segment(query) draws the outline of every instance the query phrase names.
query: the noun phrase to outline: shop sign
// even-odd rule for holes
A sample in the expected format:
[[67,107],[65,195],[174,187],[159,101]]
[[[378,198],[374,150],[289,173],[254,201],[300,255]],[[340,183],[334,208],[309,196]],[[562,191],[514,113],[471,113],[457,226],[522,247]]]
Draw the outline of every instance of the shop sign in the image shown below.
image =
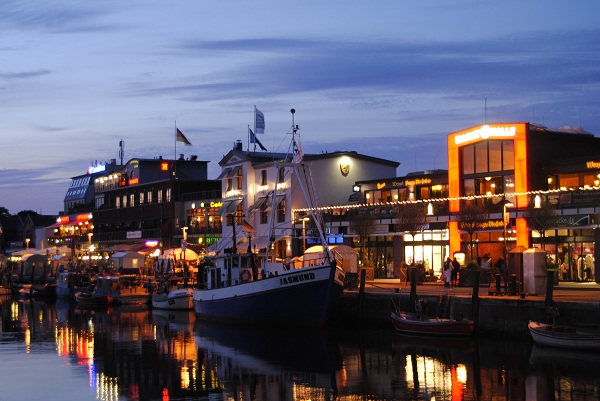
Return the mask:
[[586,168],[589,169],[600,169],[600,162],[596,161],[587,161],[586,164]]
[[481,127],[465,133],[461,134],[455,136],[454,140],[457,145],[467,142],[470,142],[478,140],[483,140],[488,139],[494,137],[516,137],[516,126],[500,127],[495,127],[487,125],[480,126]]
[[589,215],[574,215],[570,216],[558,216],[557,221],[557,226],[576,226],[585,225],[589,224]]
[[141,239],[142,237],[142,232],[140,231],[131,231],[126,233],[126,238],[129,239]]
[[433,181],[429,178],[416,178],[418,179],[410,180],[406,180],[406,186],[425,185],[427,185],[431,183]]

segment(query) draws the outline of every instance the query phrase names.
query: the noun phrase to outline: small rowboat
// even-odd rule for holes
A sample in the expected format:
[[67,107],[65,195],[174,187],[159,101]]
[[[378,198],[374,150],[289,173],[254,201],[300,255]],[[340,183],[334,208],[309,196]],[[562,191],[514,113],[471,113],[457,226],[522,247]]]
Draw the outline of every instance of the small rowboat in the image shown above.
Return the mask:
[[600,349],[600,330],[596,330],[592,329],[553,325],[529,321],[528,328],[530,333],[535,343],[541,345],[553,347],[576,349]]
[[391,316],[392,323],[396,332],[415,335],[415,334],[431,336],[471,336],[474,332],[474,323],[472,320],[462,319],[438,318],[425,316],[420,314],[398,311],[392,311]]

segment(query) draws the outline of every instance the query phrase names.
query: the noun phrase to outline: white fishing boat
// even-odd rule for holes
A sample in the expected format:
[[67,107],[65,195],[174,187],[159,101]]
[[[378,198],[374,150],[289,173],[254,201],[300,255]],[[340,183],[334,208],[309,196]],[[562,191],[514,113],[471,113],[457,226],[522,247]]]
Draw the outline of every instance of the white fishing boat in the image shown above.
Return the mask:
[[157,293],[152,295],[151,301],[153,308],[159,309],[176,310],[193,310],[193,288],[185,287],[180,288],[173,288],[166,291]]
[[[250,235],[247,252],[237,252],[235,218],[232,218],[233,228],[233,245],[229,252],[224,252],[204,260],[199,269],[201,281],[193,294],[194,309],[199,319],[250,325],[275,325],[320,326],[325,323],[333,306],[342,293],[345,274],[329,248],[324,234],[322,216],[314,203],[315,195],[309,165],[302,162],[302,151],[296,135],[297,126],[293,124],[291,151],[281,159],[273,162],[277,176],[272,185],[272,189],[264,201],[271,205],[269,221],[269,233],[264,236],[268,241],[265,254],[260,255],[252,251]],[[283,195],[278,195],[282,172],[290,177],[291,185],[299,184],[307,205],[306,212],[316,226],[323,250],[319,256],[301,257],[299,262],[279,260],[268,253],[275,238],[275,222],[276,203]],[[292,175],[296,181],[291,181]]]

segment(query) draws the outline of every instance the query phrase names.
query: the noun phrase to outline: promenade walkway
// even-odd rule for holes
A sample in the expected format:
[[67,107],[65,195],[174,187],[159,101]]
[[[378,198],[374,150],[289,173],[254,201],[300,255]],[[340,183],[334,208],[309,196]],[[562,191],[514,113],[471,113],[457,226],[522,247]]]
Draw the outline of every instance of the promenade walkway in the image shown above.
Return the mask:
[[[593,282],[577,283],[565,282],[561,282],[553,287],[553,300],[559,302],[573,302],[600,303],[600,284]],[[376,279],[365,282],[365,292],[373,293],[376,292],[399,292],[403,294],[410,294],[410,283],[400,282],[400,279]],[[449,292],[458,297],[471,297],[473,291],[472,287],[444,287],[442,282],[436,283],[425,283],[417,285],[417,294],[437,296],[441,293]],[[496,299],[500,298],[509,299],[521,299],[520,295],[515,296],[507,295],[489,295],[489,286],[486,284],[480,286],[479,293],[480,298],[487,298]],[[545,295],[534,295],[526,294],[524,299],[545,301]]]

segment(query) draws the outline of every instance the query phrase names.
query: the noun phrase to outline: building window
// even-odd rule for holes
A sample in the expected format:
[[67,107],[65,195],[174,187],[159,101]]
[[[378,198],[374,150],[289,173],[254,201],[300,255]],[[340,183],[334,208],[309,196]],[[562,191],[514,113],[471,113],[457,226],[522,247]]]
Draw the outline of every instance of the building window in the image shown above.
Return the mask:
[[285,167],[279,167],[278,183],[284,183],[285,181]]
[[135,206],[135,194],[130,194],[130,205],[131,207]]
[[140,205],[144,204],[144,194],[142,191],[139,195],[139,203]]
[[264,201],[260,207],[260,224],[267,224],[268,222],[268,206],[269,206],[267,201]]
[[151,190],[147,192],[147,200],[149,204],[150,202],[150,205],[153,201],[153,193]]
[[162,203],[163,201],[163,193],[162,189],[159,189],[157,192],[157,203]]
[[236,179],[236,188],[239,190],[241,190],[243,186],[243,182],[242,169],[243,168],[239,167],[236,172],[235,181]]
[[265,186],[267,185],[267,171],[268,170],[265,169],[261,170],[261,176],[260,185]]
[[282,223],[286,221],[286,202],[285,198],[281,198],[283,199],[278,203],[277,208],[277,221],[278,223]]
[[127,197],[128,196],[124,195],[122,197],[122,204],[123,208],[126,208],[127,206]]
[[166,203],[167,202],[171,202],[171,188],[167,188],[165,192]]
[[120,197],[117,196],[115,200],[115,206],[117,209],[120,208]]

